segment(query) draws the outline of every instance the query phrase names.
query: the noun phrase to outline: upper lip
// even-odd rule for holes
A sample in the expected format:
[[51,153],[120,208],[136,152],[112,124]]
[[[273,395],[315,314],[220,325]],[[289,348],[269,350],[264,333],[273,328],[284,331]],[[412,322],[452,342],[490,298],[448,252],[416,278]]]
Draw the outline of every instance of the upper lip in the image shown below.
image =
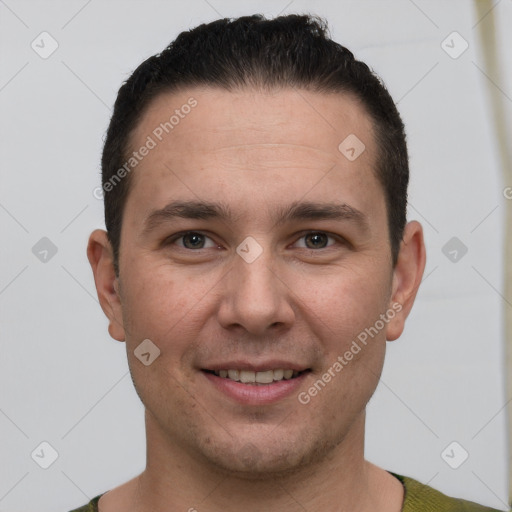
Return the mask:
[[232,369],[258,372],[263,371],[279,369],[287,370],[288,369],[300,372],[309,369],[308,366],[297,363],[293,363],[281,360],[271,360],[255,363],[242,360],[238,360],[234,361],[225,362],[210,364],[200,369],[214,371],[227,370]]

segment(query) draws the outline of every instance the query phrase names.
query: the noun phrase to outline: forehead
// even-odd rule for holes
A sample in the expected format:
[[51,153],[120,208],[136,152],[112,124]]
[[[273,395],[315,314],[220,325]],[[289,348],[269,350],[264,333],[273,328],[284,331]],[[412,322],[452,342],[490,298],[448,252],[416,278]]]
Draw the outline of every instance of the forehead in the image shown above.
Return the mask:
[[[150,133],[158,140],[171,138],[177,143],[195,143],[196,149],[203,150],[219,149],[222,145],[227,148],[238,142],[289,144],[296,144],[329,153],[347,136],[356,132],[370,151],[373,143],[373,125],[361,102],[353,94],[341,93],[321,93],[291,88],[263,91],[247,88],[232,91],[207,87],[186,89],[175,92],[162,93],[150,102],[132,136],[132,144],[142,140]],[[190,140],[191,133],[195,140]]]
[[[327,94],[289,88],[264,92],[251,89],[231,91],[215,88],[191,88],[175,92],[163,93],[150,103],[131,137],[131,149],[136,151],[150,140],[152,148],[132,172],[129,198],[136,196],[140,215],[144,206],[164,206],[173,194],[188,195],[190,199],[211,199],[212,193],[219,194],[231,187],[238,187],[240,205],[247,204],[243,194],[251,193],[272,202],[271,191],[279,191],[273,200],[298,200],[311,190],[333,189],[341,184],[348,195],[362,193],[360,208],[365,202],[370,209],[375,201],[374,194],[383,195],[374,172],[377,152],[371,119],[357,99],[350,95],[338,93]],[[230,202],[236,202],[236,195],[230,194]]]

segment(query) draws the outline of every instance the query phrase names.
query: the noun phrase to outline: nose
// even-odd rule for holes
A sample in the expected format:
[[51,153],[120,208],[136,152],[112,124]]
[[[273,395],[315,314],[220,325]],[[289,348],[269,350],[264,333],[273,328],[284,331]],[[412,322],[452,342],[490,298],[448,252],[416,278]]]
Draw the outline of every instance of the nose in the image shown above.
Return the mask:
[[226,329],[242,329],[254,335],[263,335],[269,331],[284,330],[292,326],[295,318],[295,313],[292,307],[293,293],[286,282],[284,275],[280,275],[279,270],[272,255],[269,251],[265,251],[256,259],[250,263],[237,255],[232,267],[223,280],[222,298],[218,311],[219,323]]

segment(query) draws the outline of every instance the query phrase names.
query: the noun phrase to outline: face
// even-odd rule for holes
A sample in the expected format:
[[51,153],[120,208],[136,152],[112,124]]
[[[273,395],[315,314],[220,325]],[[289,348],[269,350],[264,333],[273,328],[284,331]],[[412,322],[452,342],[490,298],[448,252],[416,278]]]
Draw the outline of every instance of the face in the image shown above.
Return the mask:
[[[224,471],[250,475],[286,472],[321,460],[334,450],[362,440],[365,407],[377,384],[384,358],[386,340],[399,336],[406,313],[401,288],[400,264],[393,270],[384,193],[373,171],[378,154],[370,119],[355,99],[346,95],[287,90],[266,93],[249,90],[234,92],[205,88],[161,95],[149,107],[131,138],[134,151],[152,139],[155,144],[132,172],[131,188],[124,211],[120,251],[120,277],[113,285],[120,300],[109,303],[110,334],[125,342],[134,384],[147,412],[148,442],[154,437],[198,460]],[[353,151],[339,144],[352,134],[364,144],[365,150],[354,160],[362,145]],[[177,108],[180,112],[168,133],[160,127]],[[143,351],[146,365],[135,354]]]

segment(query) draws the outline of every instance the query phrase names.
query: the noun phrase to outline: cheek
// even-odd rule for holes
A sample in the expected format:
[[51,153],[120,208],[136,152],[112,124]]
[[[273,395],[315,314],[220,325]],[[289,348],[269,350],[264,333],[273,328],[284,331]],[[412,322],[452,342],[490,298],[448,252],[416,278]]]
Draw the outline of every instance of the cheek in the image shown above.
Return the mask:
[[[297,291],[302,303],[308,305],[303,310],[303,318],[319,341],[323,351],[322,364],[308,388],[304,390],[303,399],[308,400],[316,414],[321,415],[330,414],[330,424],[337,425],[341,422],[351,421],[362,409],[374,392],[382,371],[386,347],[385,332],[380,315],[387,311],[388,283],[389,279],[387,275],[360,270],[342,271],[329,278],[315,280],[314,292],[310,282],[303,281]],[[327,382],[325,386],[320,381]]]
[[293,290],[310,325],[316,325],[322,332],[321,339],[328,340],[338,348],[343,348],[343,344],[349,342],[362,331],[371,326],[379,319],[379,315],[385,312],[388,306],[389,289],[389,277],[382,272],[376,271],[370,268],[350,268],[340,268],[328,275],[303,276],[299,278],[290,279],[294,283]]
[[182,346],[195,337],[208,314],[207,309],[215,293],[215,284],[220,278],[217,271],[195,276],[190,271],[184,272],[177,268],[171,268],[167,263],[138,262],[129,269],[129,277],[123,285],[123,317],[125,326],[127,346],[133,350],[143,340],[147,338],[151,340],[167,355],[178,354],[184,350]]
[[[139,276],[135,279],[129,279],[124,288],[123,315],[125,326],[127,356],[133,380],[140,398],[146,404],[161,403],[169,386],[177,390],[176,401],[181,395],[186,396],[186,374],[191,372],[191,356],[192,341],[200,330],[203,315],[201,300],[207,292],[205,282],[189,283],[182,279],[177,271],[170,272],[167,266],[145,266],[141,264],[132,268],[131,276]],[[147,338],[157,347],[158,355],[146,366],[143,360],[137,357],[137,349]]]

